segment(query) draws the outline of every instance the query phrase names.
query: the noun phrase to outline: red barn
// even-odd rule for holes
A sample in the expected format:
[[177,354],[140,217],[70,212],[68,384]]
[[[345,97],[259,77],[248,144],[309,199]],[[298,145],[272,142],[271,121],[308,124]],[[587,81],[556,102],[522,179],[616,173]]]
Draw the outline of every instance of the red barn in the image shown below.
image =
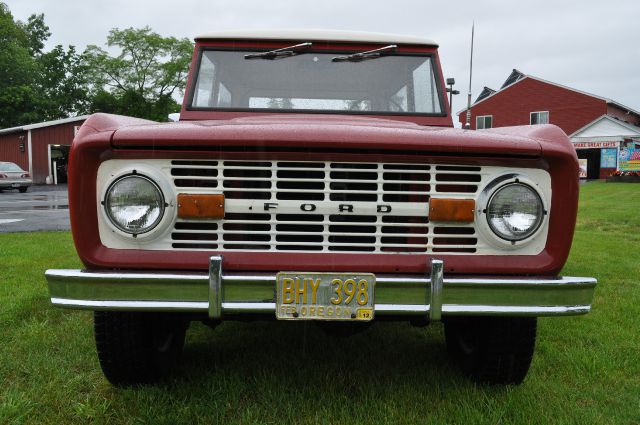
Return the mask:
[[[497,127],[551,123],[563,129],[570,137],[579,133],[591,124],[606,116],[618,121],[623,125],[635,127],[640,125],[640,113],[615,101],[531,76],[514,69],[500,89],[495,91],[486,86],[471,108],[471,129],[479,129]],[[609,161],[601,167],[600,157],[606,154],[601,149],[619,149],[636,140],[619,137],[606,146],[601,143],[585,143],[582,138],[577,146],[579,158],[589,160],[589,178],[602,178],[615,169]],[[458,113],[460,123],[464,126],[466,119],[466,109]]]
[[0,161],[14,162],[24,169],[29,171],[35,184],[44,184],[49,176],[51,183],[66,183],[66,165],[69,148],[77,130],[88,116],[79,116],[70,118],[15,127],[0,130]]

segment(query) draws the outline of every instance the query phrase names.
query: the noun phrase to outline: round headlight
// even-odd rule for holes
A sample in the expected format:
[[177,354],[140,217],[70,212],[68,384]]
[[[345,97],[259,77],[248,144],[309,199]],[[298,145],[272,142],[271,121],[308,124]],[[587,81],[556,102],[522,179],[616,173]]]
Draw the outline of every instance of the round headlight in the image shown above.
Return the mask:
[[529,186],[521,183],[512,183],[499,188],[492,196],[488,203],[486,211],[489,226],[494,233],[501,238],[511,241],[519,241],[525,239],[534,234],[541,224],[544,216],[544,207],[541,199],[537,192]]
[[134,235],[147,232],[156,227],[161,220],[164,212],[164,198],[159,188],[152,180],[140,175],[127,175],[113,182],[107,190],[104,202],[106,214],[115,227],[124,232]]

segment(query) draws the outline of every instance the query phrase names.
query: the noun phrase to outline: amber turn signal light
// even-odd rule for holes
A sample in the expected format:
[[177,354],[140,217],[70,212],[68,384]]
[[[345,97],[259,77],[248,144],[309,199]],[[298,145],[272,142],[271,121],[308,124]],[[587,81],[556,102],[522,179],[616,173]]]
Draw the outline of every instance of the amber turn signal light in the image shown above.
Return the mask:
[[458,199],[432,198],[429,202],[429,221],[436,221],[463,222],[474,222],[475,201],[471,199]]
[[216,194],[212,195],[208,194],[178,194],[177,200],[178,206],[178,217],[185,219],[219,219],[224,218],[224,194]]

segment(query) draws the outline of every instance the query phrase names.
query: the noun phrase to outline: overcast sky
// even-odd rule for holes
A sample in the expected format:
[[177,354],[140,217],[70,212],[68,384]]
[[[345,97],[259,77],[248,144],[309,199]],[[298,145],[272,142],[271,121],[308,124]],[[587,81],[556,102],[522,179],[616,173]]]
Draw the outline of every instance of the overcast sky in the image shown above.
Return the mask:
[[472,22],[476,23],[476,33],[472,95],[474,100],[485,85],[497,90],[514,68],[531,75],[615,100],[640,112],[640,0],[510,1],[351,0],[182,0],[178,2],[150,0],[0,0],[7,4],[15,18],[25,21],[31,13],[43,13],[52,33],[47,45],[48,49],[57,44],[74,45],[81,50],[88,44],[104,45],[108,31],[112,28],[140,27],[149,26],[161,35],[193,38],[197,35],[218,30],[302,28],[356,30],[414,35],[433,39],[439,43],[441,60],[445,77],[455,77],[458,89],[463,93],[454,100],[454,111],[465,107],[468,88],[470,35]]

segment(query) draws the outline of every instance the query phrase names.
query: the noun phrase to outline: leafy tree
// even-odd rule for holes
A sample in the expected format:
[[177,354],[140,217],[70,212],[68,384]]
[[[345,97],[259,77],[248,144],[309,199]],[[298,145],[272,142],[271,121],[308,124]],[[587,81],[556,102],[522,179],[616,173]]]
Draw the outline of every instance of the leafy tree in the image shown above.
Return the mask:
[[41,54],[44,46],[44,42],[52,35],[44,21],[44,14],[37,15],[33,14],[28,18],[27,23],[16,22],[25,32],[27,39],[27,45],[30,51],[33,56]]
[[281,99],[281,107],[282,109],[293,110],[294,108],[293,101],[289,98],[285,98]]
[[99,47],[91,46],[82,54],[77,53],[73,46],[64,47],[59,45],[48,51],[44,51],[45,42],[51,34],[42,14],[32,14],[25,23],[14,19],[6,4],[0,1],[0,128],[8,127],[99,111],[136,116],[165,122],[169,113],[178,111],[179,107],[174,98],[183,93],[193,45],[188,39],[164,38],[153,32],[148,27],[141,29],[112,30],[107,39],[108,47],[120,47],[121,53],[115,58]]
[[345,100],[346,106],[345,110],[354,111],[366,111],[369,109],[366,100],[347,100],[346,102]]
[[283,109],[290,110],[294,109],[293,101],[289,98],[270,98],[266,106],[270,109]]
[[190,61],[193,50],[193,43],[185,38],[163,37],[154,32],[148,27],[140,29],[129,28],[122,30],[116,28],[111,30],[107,39],[107,46],[121,48],[118,56],[112,57],[103,49],[94,45],[88,47],[85,53],[86,62],[91,72],[90,79],[93,87],[89,108],[93,112],[107,112],[146,118],[158,121],[167,121],[169,113],[180,111],[180,105],[174,100],[174,96],[183,95]]
[[70,46],[66,50],[61,46],[57,46],[49,52],[43,52],[44,43],[51,34],[44,20],[44,15],[31,15],[26,23],[15,21],[6,4],[0,2],[0,69],[0,128],[8,127],[40,121],[58,119],[85,112],[86,108],[86,69],[81,56],[77,54],[74,47]]
[[34,85],[36,73],[36,63],[29,50],[29,35],[22,26],[16,23],[8,8],[4,3],[0,3],[0,52],[0,108],[0,128],[16,125],[24,121],[25,115],[35,96]]
[[38,57],[39,71],[38,85],[40,97],[36,108],[40,116],[47,120],[55,119],[68,116],[72,113],[81,114],[88,110],[88,103],[87,92],[89,84],[89,77],[88,66],[83,56],[77,53],[74,46],[70,46],[65,50],[60,44],[50,51],[42,54]]

